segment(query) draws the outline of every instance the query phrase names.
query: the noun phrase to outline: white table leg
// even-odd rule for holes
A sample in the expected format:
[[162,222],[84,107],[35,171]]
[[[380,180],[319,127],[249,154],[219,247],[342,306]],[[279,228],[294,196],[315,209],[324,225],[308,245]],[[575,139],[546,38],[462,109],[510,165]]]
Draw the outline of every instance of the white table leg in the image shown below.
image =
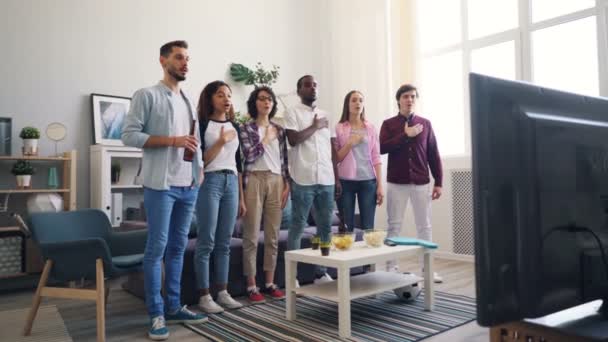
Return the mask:
[[434,282],[433,259],[433,251],[426,249],[424,249],[424,275],[425,297],[425,310],[430,311],[434,311]]
[[[376,272],[377,268],[377,264],[375,263],[371,264],[370,267],[369,272]],[[375,294],[370,297],[373,298],[378,299],[380,297],[379,294]]]
[[285,270],[286,298],[286,320],[296,320],[296,297],[295,290],[297,271],[297,262],[285,259]]
[[347,338],[351,337],[351,325],[350,280],[350,269],[347,267],[340,267],[338,270],[338,294],[339,298],[338,307],[339,329],[339,336],[342,338]]

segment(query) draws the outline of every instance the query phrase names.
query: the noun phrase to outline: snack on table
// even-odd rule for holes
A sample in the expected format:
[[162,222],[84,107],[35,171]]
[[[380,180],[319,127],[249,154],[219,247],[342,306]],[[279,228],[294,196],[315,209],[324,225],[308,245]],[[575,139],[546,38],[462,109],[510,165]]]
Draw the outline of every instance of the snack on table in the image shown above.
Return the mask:
[[335,248],[339,250],[346,250],[350,249],[353,244],[355,240],[355,233],[338,233],[332,235],[332,243]]
[[364,232],[363,238],[366,243],[367,246],[374,247],[378,247],[382,246],[387,235],[387,231],[385,230],[373,229],[369,229]]

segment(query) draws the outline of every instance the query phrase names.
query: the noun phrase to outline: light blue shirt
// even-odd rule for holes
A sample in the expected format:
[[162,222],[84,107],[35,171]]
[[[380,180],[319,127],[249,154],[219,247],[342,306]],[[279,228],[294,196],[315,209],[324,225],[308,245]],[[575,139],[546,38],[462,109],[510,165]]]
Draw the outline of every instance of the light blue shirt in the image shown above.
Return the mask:
[[[139,90],[133,95],[129,111],[123,123],[121,139],[125,145],[143,149],[143,156],[142,169],[144,186],[156,190],[169,190],[168,179],[170,152],[170,147],[162,147],[144,148],[144,145],[150,136],[173,136],[175,131],[173,126],[174,118],[174,109],[171,102],[171,90],[160,81],[157,85]],[[199,172],[204,166],[202,159],[202,155],[199,142],[199,146],[196,150],[192,164],[193,184],[198,184]],[[180,90],[181,95],[186,103],[192,119],[196,119],[196,113],[190,99]],[[197,127],[195,127],[195,135],[200,143],[200,134],[197,121]]]

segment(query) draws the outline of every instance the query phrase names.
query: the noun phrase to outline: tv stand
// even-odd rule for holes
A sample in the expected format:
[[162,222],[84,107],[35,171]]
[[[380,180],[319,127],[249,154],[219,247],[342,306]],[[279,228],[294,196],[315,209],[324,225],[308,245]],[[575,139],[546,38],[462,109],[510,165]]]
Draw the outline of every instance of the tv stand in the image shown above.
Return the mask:
[[496,342],[510,341],[567,342],[575,341],[577,342],[608,341],[608,319],[606,315],[608,312],[608,305],[607,301],[598,300],[536,319],[528,319],[521,321],[508,323],[492,327],[490,330],[490,342]]

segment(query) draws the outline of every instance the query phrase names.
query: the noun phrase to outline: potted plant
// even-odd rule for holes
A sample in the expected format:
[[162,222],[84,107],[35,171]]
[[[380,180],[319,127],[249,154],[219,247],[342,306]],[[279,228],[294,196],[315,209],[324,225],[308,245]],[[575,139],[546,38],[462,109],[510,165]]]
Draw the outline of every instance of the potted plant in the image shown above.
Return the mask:
[[255,66],[255,71],[241,64],[233,63],[230,66],[230,74],[234,81],[238,82],[242,82],[246,85],[254,85],[254,87],[265,86],[271,86],[277,81],[279,74],[279,67],[274,64],[271,70],[266,70],[259,61]]
[[111,183],[114,184],[119,182],[120,177],[121,165],[117,163],[113,163],[111,166]]
[[[231,63],[229,66],[229,71],[230,75],[235,82],[243,83],[246,85],[252,85],[256,88],[262,86],[266,86],[270,87],[277,82],[280,74],[280,67],[274,64],[271,69],[265,69],[259,61],[253,69],[250,68],[242,64],[236,63]],[[296,93],[289,93],[283,94],[277,93],[276,95],[278,100],[284,108],[285,110],[288,108],[282,98],[292,95]],[[249,119],[247,116],[242,116],[240,119],[237,115],[237,119],[240,123],[245,122]]]
[[38,151],[38,141],[40,137],[40,131],[34,127],[28,126],[21,129],[20,136],[23,140],[23,155],[37,155]]
[[236,112],[235,113],[235,121],[240,125],[246,124],[247,122],[251,120],[251,116],[248,114],[243,114],[239,111],[238,111]]
[[12,168],[11,173],[16,176],[17,186],[19,189],[28,188],[31,186],[31,177],[35,172],[35,170],[29,162],[24,160],[19,160],[14,164]]

